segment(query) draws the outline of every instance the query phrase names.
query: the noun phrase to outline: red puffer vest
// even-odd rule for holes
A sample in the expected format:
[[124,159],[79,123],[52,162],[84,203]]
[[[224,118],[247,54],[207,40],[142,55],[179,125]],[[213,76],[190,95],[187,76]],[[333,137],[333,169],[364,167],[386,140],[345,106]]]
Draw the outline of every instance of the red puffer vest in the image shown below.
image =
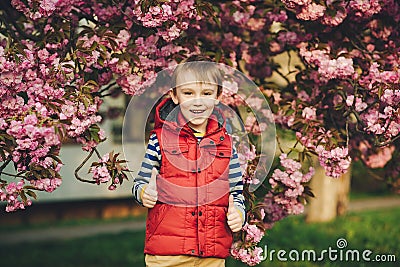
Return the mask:
[[155,127],[154,131],[159,141],[162,158],[161,166],[157,180],[158,201],[154,207],[148,210],[146,229],[145,253],[153,255],[189,255],[203,257],[212,257],[225,258],[229,256],[229,252],[232,242],[232,233],[227,223],[226,215],[229,201],[229,164],[232,151],[231,137],[227,133],[224,127],[224,121],[221,112],[216,108],[208,121],[206,134],[199,143],[190,128],[185,124],[185,120],[179,110],[168,97],[162,101],[156,109]]

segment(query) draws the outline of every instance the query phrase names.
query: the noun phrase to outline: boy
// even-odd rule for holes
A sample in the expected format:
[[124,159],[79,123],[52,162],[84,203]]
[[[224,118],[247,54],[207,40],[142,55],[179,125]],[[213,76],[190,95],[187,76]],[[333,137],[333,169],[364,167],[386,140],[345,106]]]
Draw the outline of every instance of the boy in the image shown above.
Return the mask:
[[156,107],[155,126],[150,137],[145,157],[138,175],[134,181],[133,193],[136,200],[145,207],[149,208],[146,226],[145,256],[146,266],[225,266],[225,258],[228,257],[232,241],[232,232],[237,232],[242,228],[245,218],[242,177],[237,154],[232,144],[232,140],[226,131],[222,112],[217,105],[222,92],[221,72],[214,64],[197,57],[177,66],[172,77],[172,89],[169,93],[170,98],[166,98]]

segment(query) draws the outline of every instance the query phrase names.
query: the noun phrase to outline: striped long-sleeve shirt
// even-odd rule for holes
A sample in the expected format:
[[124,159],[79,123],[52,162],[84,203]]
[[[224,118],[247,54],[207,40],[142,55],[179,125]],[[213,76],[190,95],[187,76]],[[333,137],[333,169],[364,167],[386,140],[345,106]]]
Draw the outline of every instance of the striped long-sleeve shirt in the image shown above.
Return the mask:
[[[161,158],[161,153],[159,143],[156,134],[152,134],[149,139],[144,159],[142,163],[136,178],[134,180],[134,185],[132,191],[134,197],[139,204],[142,204],[141,193],[149,182],[151,175],[152,168],[155,167],[159,172],[160,168]],[[233,195],[235,207],[240,211],[243,221],[245,221],[245,211],[244,198],[242,192],[243,190],[242,173],[238,157],[238,156],[234,147],[233,151],[229,166],[229,182],[230,194]],[[196,135],[199,141],[202,139],[202,135]]]

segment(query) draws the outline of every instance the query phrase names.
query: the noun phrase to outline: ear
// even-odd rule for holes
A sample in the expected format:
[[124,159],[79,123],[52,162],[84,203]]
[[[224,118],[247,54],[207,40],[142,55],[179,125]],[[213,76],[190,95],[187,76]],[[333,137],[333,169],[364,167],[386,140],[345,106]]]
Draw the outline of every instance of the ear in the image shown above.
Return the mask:
[[218,105],[220,101],[222,98],[222,94],[221,94],[218,96],[217,97],[214,101],[214,105]]
[[179,102],[176,95],[174,93],[172,89],[170,91],[169,89],[169,94],[174,103],[174,104],[178,105],[179,103]]

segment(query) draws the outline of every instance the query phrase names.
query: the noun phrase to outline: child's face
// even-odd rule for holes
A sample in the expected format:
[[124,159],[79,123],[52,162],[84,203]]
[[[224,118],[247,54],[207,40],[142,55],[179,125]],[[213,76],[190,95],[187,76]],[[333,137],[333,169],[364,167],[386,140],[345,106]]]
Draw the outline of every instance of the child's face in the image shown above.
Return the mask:
[[208,120],[212,113],[215,105],[218,103],[217,89],[218,90],[217,85],[208,83],[197,82],[194,75],[189,71],[177,76],[176,84],[178,85],[176,88],[176,96],[171,90],[170,94],[174,103],[180,105],[181,112],[187,121],[189,126],[193,129],[200,132],[205,132]]

